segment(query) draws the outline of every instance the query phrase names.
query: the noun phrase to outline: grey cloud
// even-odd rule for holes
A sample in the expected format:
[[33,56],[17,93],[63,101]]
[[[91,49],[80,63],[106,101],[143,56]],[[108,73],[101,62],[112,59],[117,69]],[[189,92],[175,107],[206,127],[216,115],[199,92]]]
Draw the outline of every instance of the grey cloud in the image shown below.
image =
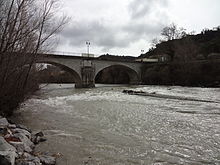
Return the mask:
[[61,34],[61,45],[62,43],[64,44],[68,42],[68,44],[75,46],[80,46],[86,43],[84,42],[89,40],[93,45],[94,45],[102,47],[106,50],[110,49],[114,47],[125,47],[129,45],[129,41],[125,42],[125,40],[127,39],[118,37],[120,33],[123,33],[120,27],[110,27],[103,24],[97,21],[95,21],[87,23],[83,21],[81,22],[76,22],[72,24],[72,26],[67,27]]
[[102,24],[99,22],[95,21],[86,24],[85,22],[76,22],[70,26],[65,29],[61,34],[61,44],[68,44],[74,47],[81,46],[85,44],[85,41],[90,41],[92,45],[94,45],[100,47],[105,51],[107,51],[111,49],[112,48],[124,48],[130,45],[131,44],[136,42],[143,38],[147,40],[148,39],[152,37],[153,37],[160,32],[163,26],[162,24],[145,23],[131,22],[123,26],[113,27]]
[[160,18],[156,21],[152,21],[148,20],[144,21],[144,19],[139,20],[134,18],[148,14],[152,12],[156,13],[158,11],[153,11],[152,6],[148,4],[153,4],[157,2],[161,5],[165,6],[167,1],[168,0],[134,0],[130,3],[129,8],[131,9],[132,13],[130,21],[124,23],[120,25],[111,26],[111,23],[105,24],[103,22],[96,20],[91,21],[85,20],[81,20],[78,22],[74,22],[64,29],[64,30],[60,35],[61,41],[60,43],[64,45],[67,44],[73,47],[79,47],[85,44],[85,41],[90,41],[93,46],[101,47],[105,52],[113,48],[127,48],[130,44],[135,43],[142,39],[149,40],[159,34],[161,30],[164,25],[162,20],[166,20],[166,18]]
[[82,44],[81,41],[85,41],[93,39],[95,36],[106,31],[106,28],[101,25],[100,23],[95,21],[95,22],[86,23],[86,21],[81,21],[83,22],[74,22],[65,29],[64,30],[61,34],[62,36],[63,37],[69,40],[70,40],[71,43],[77,46]]
[[155,5],[160,5],[161,7],[165,6],[164,7],[168,5],[168,0],[133,0],[129,5],[129,9],[131,16],[132,19],[137,19],[145,16],[146,15],[147,15],[154,11]]
[[132,0],[129,5],[128,9],[130,12],[130,21],[127,25],[123,27],[126,31],[133,35],[133,38],[138,37],[149,41],[150,40],[156,36],[160,35],[161,29],[167,25],[169,21],[169,17],[165,11],[161,10],[162,9],[166,8],[169,4],[169,0]]
[[164,26],[164,25],[160,23],[156,24],[150,23],[151,24],[143,23],[136,23],[134,24],[130,24],[125,26],[124,29],[129,32],[129,33],[140,37],[144,35],[144,36],[147,35],[154,35],[159,33]]

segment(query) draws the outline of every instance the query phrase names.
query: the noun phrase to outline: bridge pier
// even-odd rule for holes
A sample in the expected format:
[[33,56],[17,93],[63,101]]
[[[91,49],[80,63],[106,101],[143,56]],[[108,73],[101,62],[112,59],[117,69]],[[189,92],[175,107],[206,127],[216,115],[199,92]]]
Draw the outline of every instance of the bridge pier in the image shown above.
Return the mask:
[[81,74],[82,80],[81,84],[79,84],[76,86],[74,87],[79,88],[91,88],[95,87],[95,77],[94,79],[95,73],[95,68],[91,61],[89,60],[83,60],[82,64],[81,65]]
[[85,84],[81,83],[76,83],[75,86],[75,88],[94,88],[95,86],[95,84],[91,83],[83,83]]
[[140,85],[142,83],[138,80],[132,80],[128,83],[131,85]]
[[75,84],[75,88],[83,88],[82,83],[80,82],[81,83],[77,82]]
[[138,74],[138,77],[133,76],[132,80],[131,78],[129,84],[134,85],[141,85],[142,84],[140,76]]

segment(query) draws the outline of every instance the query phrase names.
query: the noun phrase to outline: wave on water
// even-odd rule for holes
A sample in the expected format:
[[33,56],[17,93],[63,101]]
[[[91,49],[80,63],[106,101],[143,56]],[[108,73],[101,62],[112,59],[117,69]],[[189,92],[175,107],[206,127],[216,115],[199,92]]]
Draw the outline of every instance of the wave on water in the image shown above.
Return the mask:
[[[136,96],[129,96],[122,93],[119,88],[119,90],[115,91],[90,90],[83,93],[77,93],[72,95],[62,96],[51,97],[46,99],[34,99],[33,97],[32,101],[44,103],[51,106],[59,106],[64,104],[68,102],[69,101],[96,101],[100,100],[113,101],[122,101],[120,102],[129,101],[135,101],[139,102],[141,101],[140,97],[138,100]],[[145,87],[139,87],[134,89],[136,90],[151,93],[174,96],[183,97],[188,98],[186,97],[197,99],[212,101],[220,102],[220,91],[218,90],[206,88],[205,89],[201,88],[187,88],[181,87],[175,86],[177,87],[153,86],[149,86]]]
[[151,93],[159,94],[164,95],[181,97],[197,99],[198,100],[206,100],[216,102],[220,102],[220,89],[218,88],[206,88],[192,87],[188,87],[170,86],[148,86],[146,87],[137,88],[134,90],[141,91]]
[[101,92],[88,91],[84,93],[83,93],[65,96],[49,97],[51,98],[43,99],[35,99],[37,98],[30,99],[31,102],[41,104],[45,104],[49,106],[55,107],[60,106],[67,105],[72,102],[81,101],[98,101],[117,102],[122,102],[145,103],[152,103],[158,101],[154,99],[147,99],[147,100],[143,98],[135,96],[131,96],[123,94],[121,91],[116,91],[118,92],[113,91]]

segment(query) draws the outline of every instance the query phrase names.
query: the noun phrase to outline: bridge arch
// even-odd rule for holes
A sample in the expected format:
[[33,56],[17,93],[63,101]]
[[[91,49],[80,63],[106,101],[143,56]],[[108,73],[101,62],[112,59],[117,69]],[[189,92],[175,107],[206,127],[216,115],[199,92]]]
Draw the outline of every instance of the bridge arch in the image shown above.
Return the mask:
[[118,70],[116,69],[122,70],[128,75],[129,79],[129,84],[138,84],[140,81],[139,82],[140,78],[137,72],[133,69],[128,66],[120,64],[111,64],[113,65],[108,65],[104,67],[100,68],[97,70],[96,70],[94,78],[96,81],[97,77],[98,76],[99,76],[101,72],[107,69],[114,69]]
[[73,76],[73,78],[75,81],[75,87],[81,87],[82,81],[81,77],[76,71],[69,67],[59,63],[51,61],[43,60],[38,60],[36,63],[36,64],[39,63],[51,64],[52,65],[58,67],[63,70],[69,73]]

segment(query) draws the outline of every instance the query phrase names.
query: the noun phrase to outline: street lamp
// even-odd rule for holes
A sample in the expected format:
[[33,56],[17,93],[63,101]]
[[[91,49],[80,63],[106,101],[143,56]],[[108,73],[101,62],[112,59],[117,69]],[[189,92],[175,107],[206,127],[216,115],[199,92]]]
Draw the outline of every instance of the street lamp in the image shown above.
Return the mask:
[[144,52],[144,50],[141,50],[141,54],[145,53]]
[[89,56],[89,50],[90,42],[88,41],[86,41],[87,48],[88,58]]

